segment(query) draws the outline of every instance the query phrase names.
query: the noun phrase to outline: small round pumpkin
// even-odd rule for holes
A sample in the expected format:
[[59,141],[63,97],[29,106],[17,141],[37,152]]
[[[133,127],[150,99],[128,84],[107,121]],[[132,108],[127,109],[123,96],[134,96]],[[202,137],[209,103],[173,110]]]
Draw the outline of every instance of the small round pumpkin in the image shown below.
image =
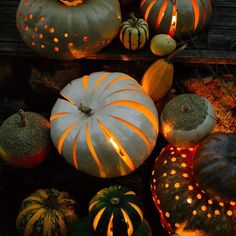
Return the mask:
[[153,31],[157,34],[161,33],[170,35],[171,37],[176,36],[180,37],[185,36],[189,36],[189,34],[197,33],[204,28],[209,21],[212,11],[211,0],[156,0],[142,0],[140,5],[141,13],[146,21],[147,21],[152,31]]
[[144,47],[149,38],[149,29],[148,25],[146,21],[140,18],[141,19],[136,18],[134,14],[133,13],[129,15],[131,18],[124,22],[123,23],[120,32],[120,39],[123,44],[127,49],[136,50],[140,49]]
[[16,220],[16,224],[17,228],[21,234],[25,236],[37,235],[46,236],[67,236],[69,231],[70,225],[77,220],[78,209],[78,205],[75,200],[71,199],[71,198],[67,192],[60,192],[55,189],[39,189],[22,201],[18,215]]
[[158,115],[154,104],[136,80],[125,74],[117,72],[113,73],[107,72],[96,72],[75,80],[65,86],[61,93],[62,98],[59,98],[52,109],[51,118],[51,126],[50,130],[52,140],[58,151],[67,161],[77,169],[97,177],[109,178],[129,174],[137,168],[147,159],[154,147],[156,142],[158,131]]
[[40,55],[53,59],[68,60],[72,60],[81,58],[97,52],[109,44],[119,31],[122,20],[121,18],[120,5],[118,0],[36,0],[21,0],[17,13],[16,19],[17,27],[22,38],[29,47]]
[[197,151],[194,158],[194,171],[195,177],[201,188],[205,190],[218,200],[236,200],[236,137],[236,133],[213,133],[201,142]]
[[37,166],[42,163],[49,153],[51,148],[50,131],[49,133],[50,124],[48,120],[41,115],[36,113],[30,112],[25,112],[21,109],[18,113],[14,114],[8,118],[4,121],[0,128],[0,156],[11,165],[16,167],[23,168],[31,168]]
[[159,34],[155,36],[154,36],[151,41],[150,46],[150,50],[151,48],[152,53],[158,56],[165,56],[171,54],[176,48],[176,42],[173,38],[168,35],[164,34]]
[[[191,148],[180,148],[169,144],[165,147],[163,149],[155,162],[151,178],[151,188],[153,200],[160,214],[161,221],[165,229],[172,235],[176,234],[180,236],[184,235],[189,236],[193,235],[206,236],[212,235],[213,236],[220,235],[229,236],[236,235],[236,228],[235,224],[236,220],[236,201],[218,201],[202,189],[197,181],[194,172],[194,157],[198,146]],[[208,157],[212,160],[211,154],[218,158],[219,154],[209,152]],[[206,167],[214,168],[214,165],[210,166],[207,161],[201,160],[205,163]],[[209,178],[215,179],[213,175],[217,172],[209,172]],[[224,173],[217,173],[224,177]],[[201,142],[198,147],[201,149]],[[219,183],[215,183],[217,186]],[[217,148],[220,149],[219,145]]]
[[92,198],[89,204],[89,217],[92,225],[95,232],[97,232],[102,235],[117,236],[130,236],[134,234],[143,222],[143,208],[142,203],[139,199],[134,192],[124,187],[115,185],[101,190]]
[[163,135],[169,143],[176,145],[180,147],[188,147],[192,146],[196,144],[208,135],[212,130],[215,123],[215,115],[211,103],[205,98],[195,94],[182,94],[175,97],[167,103],[162,112],[160,120],[162,133]]

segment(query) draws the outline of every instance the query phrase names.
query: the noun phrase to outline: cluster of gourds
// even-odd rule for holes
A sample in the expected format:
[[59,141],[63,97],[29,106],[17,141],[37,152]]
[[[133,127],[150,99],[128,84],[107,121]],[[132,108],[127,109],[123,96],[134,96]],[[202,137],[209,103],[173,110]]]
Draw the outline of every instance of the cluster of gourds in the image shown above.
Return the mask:
[[[62,0],[58,1],[38,0],[22,0],[17,13],[17,26],[24,41],[38,53],[46,57],[69,60],[85,57],[102,49],[120,32],[120,39],[126,48],[134,50],[143,48],[149,37],[149,28],[158,35],[154,36],[150,44],[152,53],[160,56],[171,54],[166,58],[158,60],[150,66],[142,78],[141,85],[128,75],[117,72],[96,72],[74,80],[64,87],[51,112],[50,123],[43,117],[36,113],[20,111],[7,119],[0,128],[0,156],[16,167],[30,168],[39,165],[50,152],[51,141],[67,162],[79,170],[96,177],[107,178],[127,175],[137,169],[150,155],[155,146],[159,129],[164,137],[169,143],[162,151],[156,161],[151,176],[151,189],[154,201],[160,213],[163,225],[171,234],[186,235],[236,235],[235,223],[236,219],[235,182],[236,134],[211,133],[215,119],[213,108],[207,99],[193,94],[183,94],[175,97],[166,104],[159,118],[154,102],[159,102],[164,98],[172,86],[174,70],[171,60],[177,52],[183,50],[185,46],[175,51],[176,45],[174,38],[201,30],[208,21],[211,14],[211,0],[164,0],[158,1],[142,0],[140,7],[144,19],[138,19],[133,15],[121,25],[120,3],[129,5],[130,1],[106,0]],[[69,232],[73,235],[106,235],[110,236],[127,235],[151,235],[149,226],[144,219],[142,204],[133,191],[119,186],[113,186],[100,191],[89,203],[89,218],[78,220],[77,203],[66,193],[54,189],[38,190],[22,202],[17,221],[17,227],[23,235],[65,235]]]
[[143,205],[138,196],[131,190],[122,186],[115,185],[100,190],[90,201],[88,212],[90,217],[79,218],[79,204],[66,192],[61,192],[56,189],[39,189],[22,201],[16,221],[17,228],[21,234],[25,236],[38,235],[52,236],[67,235],[76,236],[80,235],[87,236],[96,236],[100,235],[115,236],[132,236],[151,236],[151,229],[148,223],[144,218],[143,213]]

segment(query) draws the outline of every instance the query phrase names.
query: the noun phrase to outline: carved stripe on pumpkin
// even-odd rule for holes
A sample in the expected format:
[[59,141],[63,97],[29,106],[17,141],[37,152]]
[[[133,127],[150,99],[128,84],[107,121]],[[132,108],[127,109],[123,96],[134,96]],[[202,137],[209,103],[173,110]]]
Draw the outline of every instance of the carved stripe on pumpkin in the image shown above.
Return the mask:
[[61,156],[62,153],[62,147],[65,139],[68,135],[71,130],[76,126],[78,125],[78,122],[75,122],[73,123],[68,127],[66,129],[62,134],[59,140],[58,145],[58,151]]
[[73,144],[73,152],[72,150],[73,155],[72,153],[73,157],[72,156],[74,166],[78,171],[78,167],[77,152],[76,154],[77,150],[76,148],[78,135],[79,134],[78,131],[74,139]]
[[203,23],[204,25],[206,21],[206,16],[207,10],[205,5],[203,1],[204,0],[200,0],[202,5],[204,9]]
[[133,225],[130,218],[127,213],[126,213],[124,209],[121,208],[121,211],[124,217],[124,218],[128,225],[127,227],[127,231],[128,235],[132,235],[133,233]]
[[90,76],[86,75],[82,77],[82,80],[85,92],[87,93],[88,91],[88,87],[89,77]]
[[114,215],[112,212],[112,214],[109,221],[107,229],[107,236],[113,236],[113,230],[112,232],[113,225],[113,221]]
[[92,142],[88,127],[88,123],[86,126],[86,138],[89,149],[92,156],[98,167],[100,172],[100,176],[103,177],[105,177],[106,176],[105,171],[100,161],[98,156],[97,155],[93,145]]
[[98,79],[96,82],[94,89],[94,93],[96,90],[103,80],[111,74],[110,72],[104,72]]
[[194,32],[198,26],[200,17],[200,11],[199,6],[197,0],[191,0],[191,2],[194,12],[195,17],[194,24]]
[[65,95],[61,92],[60,91],[60,95],[64,98],[69,102],[74,105],[77,106],[76,102],[74,101],[70,98]]
[[100,201],[98,199],[97,201],[93,201],[95,202],[89,204],[89,213],[93,207]]
[[50,117],[50,122],[51,122],[55,119],[59,117],[61,117],[72,113],[66,112],[61,112],[56,114],[55,114]]
[[124,193],[124,195],[136,195],[135,192],[131,191],[127,191],[129,192]]
[[146,144],[149,150],[151,150],[152,146],[148,138],[145,134],[145,133],[135,126],[129,122],[118,117],[110,115],[110,117],[111,117],[120,122],[134,131]]
[[97,226],[102,215],[106,208],[105,206],[104,208],[103,208],[98,212],[93,221],[93,229],[96,230]]
[[142,8],[144,4],[145,4],[147,0],[142,0],[140,7]]
[[140,103],[134,101],[128,100],[120,100],[118,101],[112,102],[108,104],[105,105],[105,107],[114,106],[125,106],[136,110],[143,114],[152,124],[156,131],[157,133],[158,131],[158,124],[157,120],[155,116],[150,109],[146,106]]
[[102,93],[106,91],[108,89],[114,84],[120,81],[125,80],[133,80],[131,81],[135,80],[131,77],[127,75],[123,75],[121,76],[120,76],[114,79],[103,89]]
[[136,210],[139,215],[141,219],[142,222],[143,220],[143,214],[141,209],[136,205],[134,203],[128,202],[129,205]]
[[133,89],[121,89],[119,90],[118,90],[109,94],[104,97],[105,98],[106,98],[114,94],[122,92],[136,92],[144,95],[147,96],[146,92],[144,92],[144,91],[140,89],[141,90]]
[[157,18],[156,24],[155,28],[156,26],[156,29],[159,27],[164,16],[164,14],[166,10],[168,4],[168,0],[164,0],[164,1],[161,7]]
[[178,20],[177,15],[177,9],[176,2],[173,3],[172,16],[171,23],[169,31],[169,35],[172,37],[174,36],[177,26],[177,18]]
[[145,21],[148,21],[148,18],[151,10],[156,2],[155,0],[151,2],[149,2],[151,3],[147,6],[144,17]]
[[135,167],[132,161],[132,160],[117,138],[115,136],[105,125],[98,120],[96,119],[100,127],[103,131],[105,135],[111,143],[115,151],[116,151],[120,158],[121,158],[131,171],[134,171]]

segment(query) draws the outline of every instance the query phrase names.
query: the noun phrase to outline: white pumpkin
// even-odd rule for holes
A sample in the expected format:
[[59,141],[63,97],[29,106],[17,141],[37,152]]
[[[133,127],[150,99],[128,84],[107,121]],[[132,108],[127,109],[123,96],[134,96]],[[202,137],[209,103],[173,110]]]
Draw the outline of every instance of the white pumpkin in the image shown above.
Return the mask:
[[52,110],[51,117],[51,126],[50,130],[52,140],[61,155],[72,165],[77,169],[97,177],[110,178],[129,174],[141,165],[145,161],[152,151],[156,142],[158,131],[158,115],[154,104],[136,80],[125,74],[116,72],[115,73],[105,72],[95,72],[88,76],[86,75],[69,83],[61,92],[61,96],[65,99],[58,98]]
[[174,145],[181,147],[190,147],[198,143],[209,134],[212,130],[215,123],[215,116],[213,108],[210,102],[205,98],[195,94],[182,94],[175,97],[167,103],[162,112],[160,119],[161,128],[161,132],[168,142]]

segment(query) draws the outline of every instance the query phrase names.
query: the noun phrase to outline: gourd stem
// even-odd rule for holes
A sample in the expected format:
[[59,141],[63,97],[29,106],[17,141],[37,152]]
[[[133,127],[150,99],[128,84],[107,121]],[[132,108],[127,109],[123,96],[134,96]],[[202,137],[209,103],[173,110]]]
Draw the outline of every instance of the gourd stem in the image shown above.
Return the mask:
[[187,46],[187,43],[185,44],[176,50],[165,59],[169,62],[170,62],[174,59],[173,58],[177,56],[177,54],[178,54],[184,50]]
[[83,0],[58,0],[67,6],[73,7],[74,6],[78,6],[76,5],[81,4],[85,1]]
[[46,201],[45,207],[49,208],[50,209],[56,208],[55,207],[56,201],[59,195],[59,192],[57,191],[53,191],[52,189],[52,191],[49,195]]
[[118,197],[115,197],[111,198],[111,203],[114,205],[118,205],[120,203],[120,199]]
[[138,19],[135,15],[134,12],[133,12],[129,14],[130,17],[133,21],[133,25],[135,28],[138,21]]
[[87,115],[90,115],[91,114],[93,110],[90,108],[80,103],[80,105],[78,107],[79,110]]
[[24,109],[20,109],[18,112],[18,113],[20,116],[21,121],[20,125],[21,127],[25,127],[26,125],[26,115],[24,111],[22,110]]

